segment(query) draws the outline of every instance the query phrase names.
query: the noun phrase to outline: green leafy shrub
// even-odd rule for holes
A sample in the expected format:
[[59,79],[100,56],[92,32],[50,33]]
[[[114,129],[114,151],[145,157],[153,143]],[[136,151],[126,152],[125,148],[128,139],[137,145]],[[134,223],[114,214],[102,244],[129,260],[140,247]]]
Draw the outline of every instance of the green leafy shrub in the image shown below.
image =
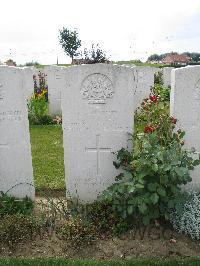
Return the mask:
[[10,248],[14,248],[20,243],[33,239],[36,235],[40,233],[40,227],[36,220],[31,216],[23,216],[22,214],[17,213],[11,215],[11,214],[3,216],[3,217],[0,221],[0,246],[7,246]]
[[168,102],[170,101],[170,88],[164,86],[163,83],[163,75],[162,71],[158,71],[160,72],[156,72],[154,76],[154,87],[152,88],[153,92],[153,94],[158,95],[159,95],[160,99],[160,100]]
[[187,235],[191,236],[192,239],[196,239],[199,240],[200,238],[200,194],[195,192],[194,192],[189,195],[189,196],[186,202],[181,204],[182,209],[179,211],[173,211],[170,218],[170,221],[174,229],[180,233],[183,233]]
[[52,120],[51,116],[48,115],[48,103],[43,99],[31,99],[28,104],[29,116],[29,120],[30,124],[35,125],[45,125],[52,124]]
[[181,203],[186,199],[181,192],[180,184],[181,185],[191,181],[190,170],[193,170],[196,165],[200,164],[200,160],[194,160],[193,157],[194,150],[188,151],[184,150],[183,145],[183,140],[184,132],[175,130],[176,119],[168,115],[168,102],[165,101],[165,98],[155,93],[153,88],[151,95],[143,101],[141,108],[137,110],[136,123],[137,124],[134,135],[132,136],[133,144],[133,149],[131,152],[123,148],[116,153],[118,162],[114,162],[115,167],[122,170],[122,173],[116,177],[116,183],[111,186],[105,191],[101,197],[111,203],[116,210],[124,219],[134,221],[137,225],[142,223],[146,225],[158,219],[168,220],[172,209],[179,209]]
[[169,103],[170,99],[170,89],[168,87],[164,87],[164,86],[159,84],[155,84],[153,88],[153,94],[158,95],[159,95],[160,101],[167,103]]
[[6,215],[15,214],[19,213],[17,214],[29,215],[32,213],[34,206],[33,202],[28,198],[27,197],[23,199],[17,199],[2,192],[0,192],[0,218],[1,218]]
[[155,73],[154,76],[154,84],[164,85],[163,84],[163,75],[162,71],[159,71]]
[[[163,85],[156,84],[155,86],[151,88],[151,94],[149,98],[144,99],[141,105],[136,111],[135,116],[135,136],[136,136],[140,133],[144,133],[145,129],[147,126],[146,130],[148,130],[148,125],[152,127],[152,129],[149,128],[150,131],[154,131],[156,128],[156,132],[160,132],[164,142],[166,142],[166,141],[170,142],[172,138],[171,137],[173,132],[174,126],[177,123],[176,119],[169,116],[169,97],[170,91],[169,89],[162,86]],[[165,123],[162,122],[164,121]]]

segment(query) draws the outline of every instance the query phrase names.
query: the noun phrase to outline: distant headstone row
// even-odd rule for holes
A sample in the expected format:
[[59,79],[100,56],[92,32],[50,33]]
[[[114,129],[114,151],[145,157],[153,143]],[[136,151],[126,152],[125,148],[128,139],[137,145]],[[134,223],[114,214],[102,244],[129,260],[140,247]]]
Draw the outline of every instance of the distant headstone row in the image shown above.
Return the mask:
[[[62,76],[62,72],[66,70],[66,75],[69,67],[50,66],[46,66],[39,71],[46,74],[46,80],[48,87],[49,111],[50,115],[62,115],[61,100],[61,92],[65,85],[65,80]],[[149,88],[154,85],[154,75],[158,70],[158,68],[148,67],[134,67],[135,71],[135,80],[137,91],[136,97],[139,104],[143,98],[148,96],[149,92]],[[32,76],[38,74],[39,70],[33,67],[22,68],[24,75],[24,87],[27,100],[29,100],[34,92],[33,85]],[[128,68],[128,66],[124,66],[122,67]]]
[[[156,68],[132,67],[107,64],[95,64],[93,65],[84,65],[62,68],[52,66],[44,69],[47,76],[47,82],[49,89],[50,112],[55,113],[61,113],[62,106],[65,164],[66,187],[70,195],[84,201],[92,201],[107,187],[113,182],[117,172],[113,165],[114,153],[121,148],[129,145],[128,141],[129,137],[128,133],[132,133],[134,124],[134,112],[140,104],[142,100],[147,97],[154,82],[154,74],[157,70]],[[32,75],[35,69],[21,69],[10,67],[0,67],[0,187],[0,191],[8,192],[12,195],[19,197],[29,196],[34,199],[33,173],[32,168],[30,143],[28,126],[27,99],[31,93],[31,89],[27,90],[31,85]],[[172,70],[171,114],[178,118],[180,127],[186,131],[186,147],[195,146],[200,152],[200,139],[198,134],[200,127],[200,67],[187,67],[183,69]],[[198,182],[198,172],[194,172],[194,182]]]

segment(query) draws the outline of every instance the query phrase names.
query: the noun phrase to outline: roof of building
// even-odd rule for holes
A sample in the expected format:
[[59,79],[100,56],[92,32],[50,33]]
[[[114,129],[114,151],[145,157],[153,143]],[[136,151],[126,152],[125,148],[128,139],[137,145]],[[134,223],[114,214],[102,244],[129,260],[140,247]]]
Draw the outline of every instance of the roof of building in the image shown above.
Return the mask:
[[161,61],[164,63],[171,63],[176,62],[185,63],[189,61],[190,59],[191,58],[185,55],[171,54],[169,55],[168,55]]

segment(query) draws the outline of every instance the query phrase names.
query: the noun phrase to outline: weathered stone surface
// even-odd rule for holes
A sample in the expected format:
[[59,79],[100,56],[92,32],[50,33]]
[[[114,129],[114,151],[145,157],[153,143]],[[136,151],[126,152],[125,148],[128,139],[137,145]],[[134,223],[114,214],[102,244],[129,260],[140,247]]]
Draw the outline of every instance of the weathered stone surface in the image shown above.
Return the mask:
[[85,65],[70,67],[63,71],[65,78],[66,85],[62,92],[62,105],[63,125],[65,160],[66,186],[70,195],[84,201],[92,201],[96,199],[97,195],[114,182],[114,179],[118,172],[113,165],[113,161],[117,158],[113,153],[124,147],[126,148],[128,144],[129,135],[133,130],[133,114],[135,107],[134,98],[134,94],[136,87],[136,74],[135,69],[126,67],[108,64],[96,64],[94,65]]
[[[171,115],[177,118],[178,122],[177,127],[185,131],[185,147],[188,148],[195,147],[198,153],[200,152],[200,66],[189,66],[183,68],[172,70],[172,84],[170,104],[170,109]],[[192,172],[193,180],[192,184],[188,187],[196,188],[200,189],[200,167],[197,167],[195,171]]]
[[33,177],[29,131],[27,107],[25,94],[23,88],[23,75],[22,70],[12,67],[1,66],[0,69],[0,159],[0,191],[7,192],[12,195],[21,198],[26,196],[34,198],[34,187],[29,184],[33,184]]
[[162,69],[163,77],[163,85],[167,87],[171,87],[171,73],[174,68],[172,67],[165,67]]

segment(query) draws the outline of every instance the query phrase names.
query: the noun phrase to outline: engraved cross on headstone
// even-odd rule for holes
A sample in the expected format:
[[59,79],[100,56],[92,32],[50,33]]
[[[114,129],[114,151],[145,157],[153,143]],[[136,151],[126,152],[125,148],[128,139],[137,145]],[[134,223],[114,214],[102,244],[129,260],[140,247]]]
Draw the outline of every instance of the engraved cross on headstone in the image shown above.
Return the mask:
[[100,147],[100,135],[96,135],[96,147],[92,148],[85,148],[87,152],[92,152],[96,153],[96,163],[97,175],[99,175],[100,171],[100,153],[103,152],[111,152],[111,149],[109,148],[104,148]]

